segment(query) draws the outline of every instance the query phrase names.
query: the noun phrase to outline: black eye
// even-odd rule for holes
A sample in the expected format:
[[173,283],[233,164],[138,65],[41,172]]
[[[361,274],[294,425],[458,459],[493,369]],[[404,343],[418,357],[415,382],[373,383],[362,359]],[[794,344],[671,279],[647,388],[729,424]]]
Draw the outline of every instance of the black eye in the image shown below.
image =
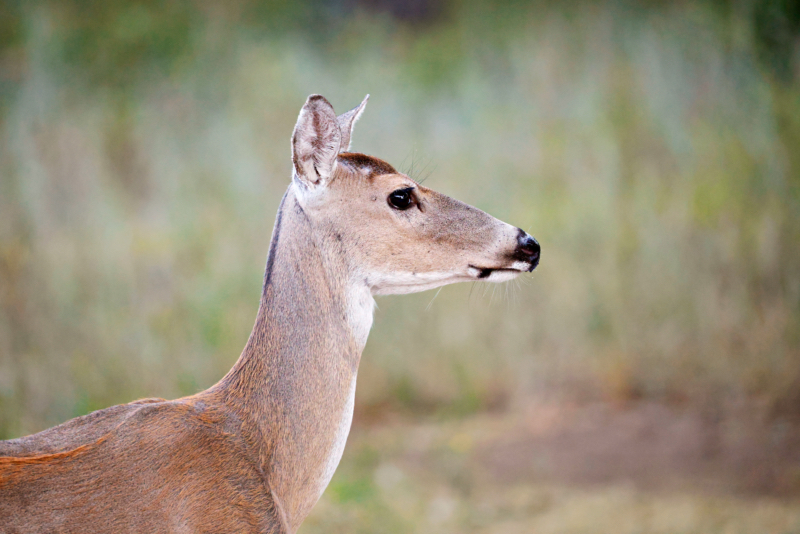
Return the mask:
[[394,208],[401,210],[405,210],[412,206],[412,199],[411,192],[414,188],[407,188],[403,189],[400,189],[393,192],[388,196],[388,203]]

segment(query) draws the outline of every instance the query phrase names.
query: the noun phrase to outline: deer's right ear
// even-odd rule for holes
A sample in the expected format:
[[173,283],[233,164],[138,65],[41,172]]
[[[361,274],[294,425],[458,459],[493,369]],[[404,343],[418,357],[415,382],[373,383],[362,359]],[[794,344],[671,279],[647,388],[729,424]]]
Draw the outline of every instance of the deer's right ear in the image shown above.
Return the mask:
[[296,177],[306,186],[310,188],[326,185],[332,176],[341,142],[341,133],[334,110],[330,103],[322,95],[310,95],[300,112],[292,137],[292,156]]

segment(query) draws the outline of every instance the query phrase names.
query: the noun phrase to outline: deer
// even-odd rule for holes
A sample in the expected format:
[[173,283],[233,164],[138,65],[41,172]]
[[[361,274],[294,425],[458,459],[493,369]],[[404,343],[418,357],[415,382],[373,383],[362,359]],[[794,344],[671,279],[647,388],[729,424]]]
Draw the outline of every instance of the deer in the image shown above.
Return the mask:
[[269,246],[259,308],[251,334],[238,360],[220,381],[200,393],[174,400],[148,398],[96,411],[32,435],[0,442],[0,531],[7,533],[295,533],[325,490],[339,464],[351,426],[359,364],[373,320],[376,295],[413,293],[463,281],[504,282],[537,268],[541,245],[529,234],[478,209],[423,186],[379,158],[349,151],[353,127],[365,108],[369,95],[355,108],[338,116],[323,95],[310,95],[302,107],[291,139],[292,179],[280,203]]

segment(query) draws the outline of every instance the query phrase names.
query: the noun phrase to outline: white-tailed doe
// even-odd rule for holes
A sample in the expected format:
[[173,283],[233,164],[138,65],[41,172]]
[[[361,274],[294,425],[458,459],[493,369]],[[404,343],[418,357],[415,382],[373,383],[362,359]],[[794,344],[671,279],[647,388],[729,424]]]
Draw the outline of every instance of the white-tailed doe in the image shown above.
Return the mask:
[[0,531],[9,533],[136,532],[294,533],[322,494],[338,465],[351,424],[358,365],[373,319],[373,295],[417,292],[460,281],[506,281],[537,266],[540,247],[530,235],[475,208],[419,185],[383,160],[349,151],[352,128],[368,101],[337,117],[327,99],[313,94],[302,107],[292,138],[293,179],[279,207],[268,255],[260,305],[252,333],[238,361],[223,379],[204,392],[178,400],[146,399],[98,411],[30,436],[0,443]]

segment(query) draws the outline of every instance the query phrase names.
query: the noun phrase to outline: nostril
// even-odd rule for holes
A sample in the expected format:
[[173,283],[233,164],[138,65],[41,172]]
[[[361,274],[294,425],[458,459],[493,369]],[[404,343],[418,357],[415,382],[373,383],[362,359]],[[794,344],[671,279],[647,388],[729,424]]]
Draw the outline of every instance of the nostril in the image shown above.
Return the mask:
[[540,253],[540,246],[538,242],[531,236],[527,234],[519,235],[518,242],[518,249],[524,254],[528,256],[532,259],[537,259]]
[[541,248],[538,242],[532,237],[531,236],[532,247],[531,245],[532,251],[531,256],[534,258],[538,258],[540,253]]

